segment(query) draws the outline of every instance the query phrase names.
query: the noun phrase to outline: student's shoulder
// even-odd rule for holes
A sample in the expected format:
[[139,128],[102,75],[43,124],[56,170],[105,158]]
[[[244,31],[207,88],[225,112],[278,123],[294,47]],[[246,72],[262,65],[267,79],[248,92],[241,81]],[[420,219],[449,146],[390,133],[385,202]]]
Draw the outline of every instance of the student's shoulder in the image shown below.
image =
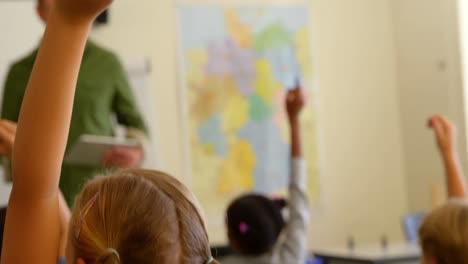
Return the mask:
[[30,74],[32,70],[37,54],[37,49],[36,49],[24,57],[17,60],[12,63],[9,70],[10,74],[16,74],[23,73]]
[[112,65],[120,66],[120,60],[116,53],[110,49],[106,48],[91,40],[89,40],[86,48],[88,53],[89,52],[96,60],[97,58],[100,62],[105,63]]

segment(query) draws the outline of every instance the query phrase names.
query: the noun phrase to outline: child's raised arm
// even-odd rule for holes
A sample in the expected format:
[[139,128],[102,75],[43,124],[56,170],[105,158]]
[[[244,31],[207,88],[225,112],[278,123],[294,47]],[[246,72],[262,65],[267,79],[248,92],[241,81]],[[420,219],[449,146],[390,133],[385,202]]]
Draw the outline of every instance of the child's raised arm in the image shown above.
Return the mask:
[[286,109],[290,126],[291,140],[291,154],[292,158],[302,158],[302,146],[300,132],[299,115],[302,110],[304,103],[303,95],[301,89],[298,85],[295,89],[288,92],[286,98]]
[[75,89],[81,61],[88,33],[95,17],[113,1],[111,0],[55,0],[48,23],[27,88],[21,109],[13,153],[13,185],[6,222],[2,256],[2,264],[16,263],[57,263],[58,253],[60,227],[58,195],[59,191],[58,184],[70,123]]
[[446,173],[446,177],[447,191],[450,198],[468,198],[467,186],[460,163],[456,145],[456,126],[451,122],[442,116],[436,115],[430,119],[429,126],[434,130],[441,155],[443,160]]
[[304,104],[304,98],[299,83],[296,88],[288,92],[285,104],[290,126],[291,140],[291,166],[289,186],[289,200],[288,204],[289,212],[289,218],[284,231],[284,242],[279,249],[279,257],[281,263],[287,263],[296,264],[304,263],[307,252],[307,229],[309,221],[309,207],[307,197],[305,192],[306,186],[306,176],[305,163],[302,157],[302,146],[300,131],[300,121],[299,116]]

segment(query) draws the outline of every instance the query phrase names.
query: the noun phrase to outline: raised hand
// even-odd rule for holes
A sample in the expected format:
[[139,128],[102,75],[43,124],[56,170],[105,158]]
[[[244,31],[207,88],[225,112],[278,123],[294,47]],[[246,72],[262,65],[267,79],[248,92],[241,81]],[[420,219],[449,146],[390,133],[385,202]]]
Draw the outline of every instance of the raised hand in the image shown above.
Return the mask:
[[12,150],[13,150],[13,146],[16,134],[16,127],[17,127],[16,123],[6,120],[0,120],[0,154],[1,156],[5,156],[9,158],[11,158]]
[[294,121],[298,118],[299,114],[303,108],[304,104],[304,97],[299,82],[298,82],[293,90],[288,91],[287,95],[286,96],[286,110],[290,121]]
[[429,126],[434,130],[439,148],[442,154],[452,154],[456,151],[457,137],[457,130],[455,125],[445,117],[438,115],[434,115],[436,116],[431,117],[429,121]]
[[290,129],[291,137],[291,156],[294,158],[298,158],[302,157],[302,153],[300,129],[299,115],[304,106],[304,98],[299,82],[298,82],[296,86],[293,90],[288,91],[285,102],[285,106],[289,120]]
[[55,0],[55,8],[58,13],[62,17],[68,22],[72,24],[76,24],[89,23],[95,20],[95,18],[107,8],[114,0]]
[[429,125],[435,132],[438,145],[444,164],[446,176],[447,191],[449,198],[468,198],[468,191],[467,186],[457,151],[457,133],[456,126],[450,121],[444,117],[439,115],[435,115],[429,119]]

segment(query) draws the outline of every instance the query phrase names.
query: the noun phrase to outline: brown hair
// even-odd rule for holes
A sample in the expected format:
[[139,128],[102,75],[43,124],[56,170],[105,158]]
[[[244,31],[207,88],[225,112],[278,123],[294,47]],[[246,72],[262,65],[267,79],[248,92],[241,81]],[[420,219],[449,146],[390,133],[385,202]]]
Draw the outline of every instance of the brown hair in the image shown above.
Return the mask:
[[434,258],[440,264],[465,263],[468,258],[468,203],[464,200],[452,200],[440,207],[429,214],[424,221],[419,231],[420,241],[424,255]]
[[[203,264],[207,262],[211,256],[208,238],[203,218],[196,199],[184,185],[174,178],[162,172],[139,170],[129,170],[116,173],[106,177],[98,177],[86,184],[81,193],[76,200],[70,227],[70,240],[75,252],[75,257],[83,258],[86,263],[105,263],[109,264],[120,263],[184,263]],[[86,206],[96,197],[95,201],[87,211]],[[118,254],[108,249],[115,249]]]

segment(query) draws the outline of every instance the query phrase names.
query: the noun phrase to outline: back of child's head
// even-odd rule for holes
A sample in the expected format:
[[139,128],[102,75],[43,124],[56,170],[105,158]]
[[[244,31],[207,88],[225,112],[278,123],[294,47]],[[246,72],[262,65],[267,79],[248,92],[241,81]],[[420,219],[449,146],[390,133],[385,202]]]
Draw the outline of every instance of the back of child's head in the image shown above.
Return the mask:
[[238,198],[231,203],[227,211],[227,223],[230,241],[235,244],[235,248],[242,254],[255,256],[266,253],[272,249],[285,225],[285,222],[281,211],[285,204],[283,200],[274,201],[262,195],[250,194]]
[[76,200],[71,222],[69,235],[75,258],[81,258],[87,263],[187,263],[202,264],[207,262],[211,257],[209,243],[204,222],[196,200],[189,190],[173,177],[160,172],[137,170],[121,171],[108,177],[98,177],[85,185],[81,193]]
[[436,209],[427,216],[419,230],[420,241],[424,255],[436,261],[437,264],[467,263],[468,257],[468,203],[464,200],[451,200],[446,204]]

